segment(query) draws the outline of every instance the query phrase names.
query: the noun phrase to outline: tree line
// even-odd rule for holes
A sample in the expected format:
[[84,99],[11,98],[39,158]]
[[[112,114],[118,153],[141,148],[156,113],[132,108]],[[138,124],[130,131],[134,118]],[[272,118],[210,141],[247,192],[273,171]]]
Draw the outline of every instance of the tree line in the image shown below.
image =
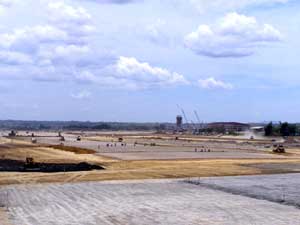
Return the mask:
[[295,124],[291,124],[287,122],[276,124],[274,124],[271,122],[264,127],[265,135],[266,136],[295,136],[299,135],[300,131],[299,127]]

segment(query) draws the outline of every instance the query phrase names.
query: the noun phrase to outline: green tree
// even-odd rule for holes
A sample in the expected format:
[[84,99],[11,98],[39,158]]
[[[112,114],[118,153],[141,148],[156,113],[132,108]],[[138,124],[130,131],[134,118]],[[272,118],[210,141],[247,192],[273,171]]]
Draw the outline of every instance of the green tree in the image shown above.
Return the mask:
[[296,136],[297,131],[297,127],[296,124],[290,124],[288,130],[289,128],[289,135],[294,136]]
[[280,134],[283,136],[290,136],[290,128],[289,130],[290,126],[289,123],[285,122],[281,124],[280,127]]
[[264,129],[265,131],[265,136],[269,136],[273,135],[273,125],[271,121],[270,123],[266,125]]

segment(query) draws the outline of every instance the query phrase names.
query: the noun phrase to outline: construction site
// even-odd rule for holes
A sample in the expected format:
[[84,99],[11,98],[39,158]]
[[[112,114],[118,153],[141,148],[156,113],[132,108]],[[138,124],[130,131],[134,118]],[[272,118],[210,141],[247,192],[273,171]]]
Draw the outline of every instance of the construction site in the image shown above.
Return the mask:
[[300,96],[299,56],[300,42],[300,0],[0,0],[0,221],[0,225],[300,225],[300,107],[296,101]]
[[[183,123],[183,116],[177,116],[173,127],[157,131],[102,131],[80,130],[76,131],[26,130],[2,130],[0,141],[0,225],[19,225],[116,224],[266,224],[300,224],[300,195],[298,189],[300,182],[300,138],[266,137],[262,134],[260,128],[240,123]],[[209,134],[208,129],[212,130]]]

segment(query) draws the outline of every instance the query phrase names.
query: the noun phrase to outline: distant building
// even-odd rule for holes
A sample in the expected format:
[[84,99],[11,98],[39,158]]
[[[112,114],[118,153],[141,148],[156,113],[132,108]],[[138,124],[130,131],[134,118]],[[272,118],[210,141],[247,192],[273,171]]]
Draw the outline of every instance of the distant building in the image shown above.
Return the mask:
[[254,132],[264,132],[264,126],[258,126],[254,127],[249,128]]
[[207,128],[211,129],[215,131],[233,132],[236,132],[249,130],[250,126],[249,124],[240,123],[236,122],[213,122],[215,123],[211,123],[207,124]]
[[183,119],[181,115],[178,115],[176,118],[176,124],[177,128],[182,128],[182,127],[183,121],[182,123]]

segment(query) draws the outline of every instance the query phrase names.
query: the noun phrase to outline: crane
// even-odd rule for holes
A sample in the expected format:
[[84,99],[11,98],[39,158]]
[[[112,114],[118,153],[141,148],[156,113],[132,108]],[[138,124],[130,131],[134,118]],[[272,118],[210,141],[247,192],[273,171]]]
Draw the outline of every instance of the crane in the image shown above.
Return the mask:
[[195,110],[194,109],[194,113],[196,117],[199,124],[200,129],[204,128],[204,125],[203,120],[201,123],[200,118],[197,111]]
[[185,111],[177,104],[177,106],[182,113],[186,122],[186,123],[189,129],[190,125],[186,115]]
[[196,124],[192,121],[194,120],[191,120],[192,127],[193,129],[193,131],[194,133],[197,129]]
[[196,117],[199,124],[200,126],[201,124],[201,122],[198,114],[196,110],[194,110],[194,113]]

